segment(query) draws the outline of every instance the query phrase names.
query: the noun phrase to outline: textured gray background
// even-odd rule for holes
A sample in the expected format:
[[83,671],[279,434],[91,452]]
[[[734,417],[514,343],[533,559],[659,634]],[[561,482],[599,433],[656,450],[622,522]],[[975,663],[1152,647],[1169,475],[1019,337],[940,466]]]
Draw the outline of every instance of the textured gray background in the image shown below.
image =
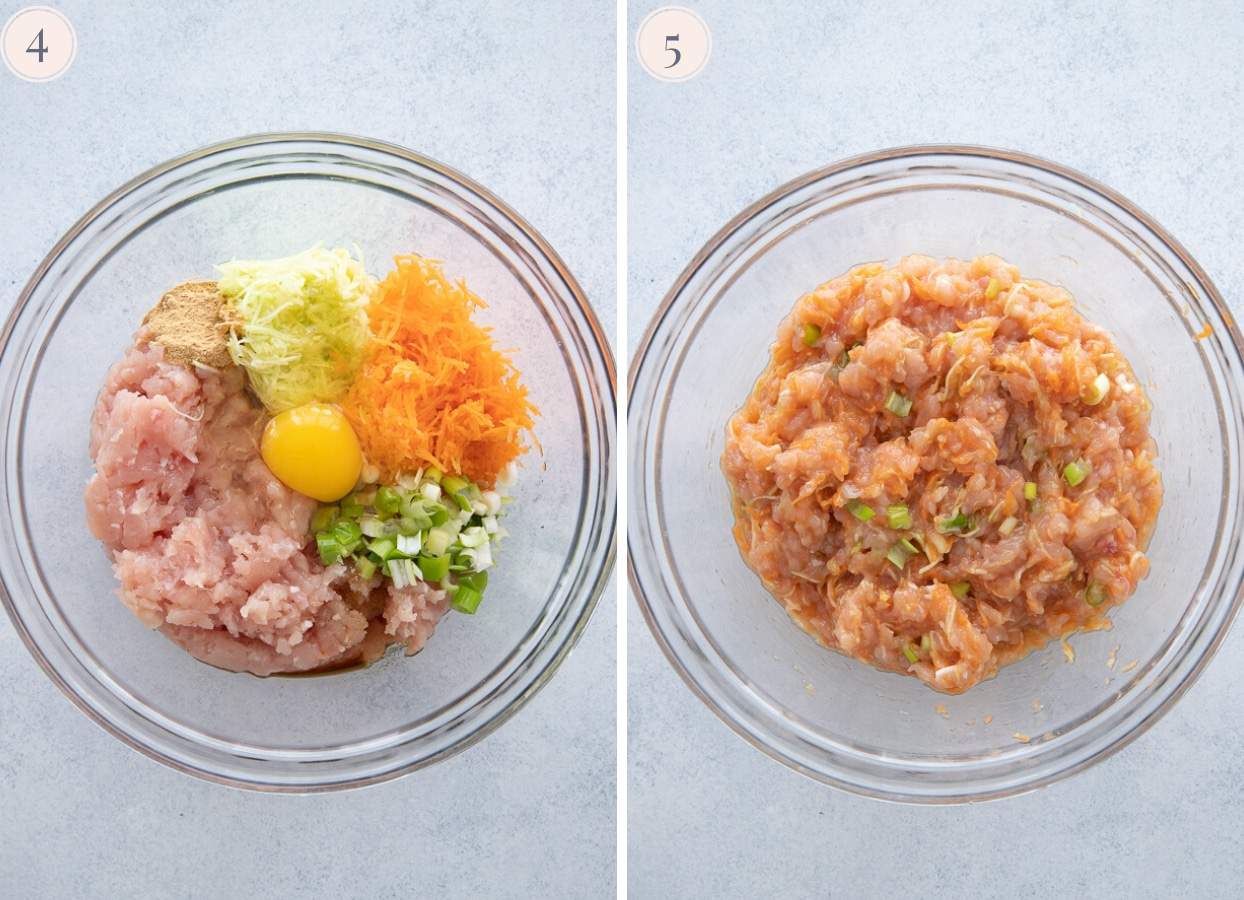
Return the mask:
[[[1200,261],[1239,314],[1244,312],[1244,123],[1244,79],[1238,57],[1244,42],[1244,9],[1237,3],[803,3],[694,2],[714,35],[712,57],[702,74],[687,84],[661,84],[632,64],[629,79],[629,346],[633,352],[659,299],[697,249],[743,206],[805,171],[849,155],[910,142],[969,142],[1019,149],[1060,161],[1106,182],[1158,218]],[[1244,866],[1239,818],[1244,801],[1244,756],[1238,751],[1244,661],[1238,651],[1239,626],[1200,681],[1164,720],[1124,752],[1074,779],[1033,795],[973,807],[932,809],[889,805],[847,796],[788,771],[739,740],[687,690],[661,655],[633,604],[629,616],[629,879],[632,898],[732,897],[1240,897]],[[630,4],[631,42],[640,19],[657,3]]]
[[[57,3],[76,26],[80,51],[70,72],[52,84],[28,85],[0,68],[0,209],[0,298],[6,311],[35,265],[72,222],[105,193],[153,164],[208,142],[263,130],[332,129],[398,142],[457,167],[497,192],[548,238],[580,280],[611,337],[614,333],[615,11],[609,2],[541,4],[521,11],[516,4],[271,2],[249,4],[76,2]],[[0,897],[399,897],[600,897],[614,894],[615,606],[609,589],[582,641],[553,681],[520,714],[481,744],[451,760],[387,785],[326,797],[265,797],[207,785],[165,769],[121,745],[78,713],[43,676],[2,616],[0,630]],[[0,23],[23,4],[0,3]]]

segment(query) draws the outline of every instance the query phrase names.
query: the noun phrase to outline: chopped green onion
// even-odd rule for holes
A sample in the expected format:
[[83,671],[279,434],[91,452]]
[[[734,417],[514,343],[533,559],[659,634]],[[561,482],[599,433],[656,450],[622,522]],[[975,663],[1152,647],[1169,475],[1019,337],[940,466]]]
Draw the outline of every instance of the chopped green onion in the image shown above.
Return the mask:
[[338,509],[335,505],[319,506],[311,520],[310,527],[311,532],[317,532],[326,531],[330,529],[336,521],[338,514]]
[[899,541],[899,546],[903,547],[908,553],[913,554],[919,552],[917,546],[909,538],[904,538]]
[[915,549],[910,541],[904,540],[893,545],[888,551],[886,555],[886,559],[898,568],[903,570],[911,556],[915,553]]
[[412,557],[417,556],[422,548],[422,540],[419,532],[412,535],[398,535],[395,540],[397,551],[405,556]]
[[403,500],[401,507],[401,525],[403,530],[422,531],[429,529],[433,525],[431,517],[425,508],[423,501],[412,498]]
[[318,506],[312,521],[317,547],[325,566],[340,561],[351,562],[364,579],[384,573],[398,590],[424,580],[441,583],[451,592],[463,591],[459,605],[473,612],[488,582],[487,570],[494,565],[492,543],[506,536],[498,517],[506,500],[494,491],[483,491],[468,479],[432,471],[400,475],[393,485],[363,487],[336,505]]
[[999,533],[1003,536],[1009,536],[1019,524],[1019,520],[1012,516],[1007,516],[999,526]]
[[456,476],[447,476],[442,479],[440,483],[444,491],[452,494],[456,494],[465,489],[469,483],[466,479]]
[[1106,598],[1104,586],[1097,582],[1090,582],[1086,588],[1085,595],[1085,600],[1091,606],[1096,607],[1101,605]]
[[875,511],[865,503],[857,499],[848,502],[846,505],[847,510],[861,522],[867,522],[875,516]]
[[805,346],[812,347],[821,339],[822,333],[821,328],[814,324],[804,324],[802,331],[802,341]]
[[395,537],[382,537],[368,542],[368,550],[377,556],[381,561],[386,561],[393,557],[397,552],[397,546]]
[[1108,376],[1104,373],[1099,373],[1090,385],[1085,388],[1081,395],[1084,403],[1091,406],[1099,404],[1108,394],[1110,387],[1110,381]]
[[910,412],[912,405],[912,401],[897,392],[892,390],[888,396],[885,403],[886,409],[899,417],[906,417]]
[[931,650],[932,643],[930,634],[926,632],[926,633],[921,636],[920,647],[922,653],[928,654]]
[[331,533],[334,539],[340,546],[343,552],[347,554],[353,551],[362,538],[362,532],[358,523],[343,519],[335,524]]
[[919,656],[913,644],[909,642],[903,644],[903,652],[910,664],[914,664],[918,662]]
[[458,579],[459,585],[465,585],[481,592],[485,590],[488,584],[489,576],[487,571],[480,571],[465,575]]
[[935,527],[939,533],[952,533],[965,534],[973,530],[975,526],[975,517],[961,511],[952,517],[940,517],[935,520]]
[[408,559],[394,558],[387,562],[388,572],[395,588],[402,588],[410,586],[421,579],[421,574],[413,560]]
[[430,554],[436,556],[446,553],[453,541],[453,536],[449,533],[439,528],[435,528],[428,533],[424,543],[424,549]]
[[1086,479],[1090,472],[1090,467],[1088,463],[1082,459],[1078,459],[1069,463],[1064,467],[1063,474],[1065,481],[1072,487],[1076,487]]
[[970,588],[969,582],[965,581],[960,581],[949,584],[952,593],[955,598],[961,600],[965,598],[969,592]]
[[465,549],[460,553],[461,560],[469,561],[471,569],[477,572],[481,572],[493,565],[490,543],[484,542],[479,547]]
[[463,547],[470,548],[476,548],[488,542],[488,538],[487,534],[481,526],[475,526],[463,530],[459,535],[459,541]]
[[398,491],[392,487],[384,486],[377,491],[375,502],[377,512],[383,516],[390,516],[398,512],[402,502],[402,498]]
[[331,532],[321,532],[316,535],[317,547],[322,564],[331,565],[340,560],[343,555],[343,551]]
[[1027,501],[1036,501],[1038,494],[1038,485],[1034,482],[1025,482],[1024,489],[1024,496]]
[[996,278],[991,277],[987,285],[985,292],[986,299],[992,301],[997,297],[1000,291],[1000,284]]
[[898,530],[905,530],[912,527],[912,520],[908,507],[904,504],[895,504],[887,507],[887,514],[889,527]]
[[442,580],[448,575],[450,562],[449,555],[421,556],[417,562],[425,580],[432,582],[438,582]]
[[467,614],[474,614],[478,607],[482,598],[481,592],[467,585],[459,585],[453,595],[452,604],[454,609]]

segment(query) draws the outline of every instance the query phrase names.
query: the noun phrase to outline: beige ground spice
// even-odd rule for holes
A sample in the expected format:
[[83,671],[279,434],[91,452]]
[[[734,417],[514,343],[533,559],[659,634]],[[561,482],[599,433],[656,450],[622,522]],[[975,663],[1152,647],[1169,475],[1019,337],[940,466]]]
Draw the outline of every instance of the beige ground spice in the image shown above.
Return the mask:
[[163,346],[166,360],[188,366],[198,363],[219,369],[232,365],[227,345],[228,327],[222,316],[223,298],[215,281],[181,283],[163,295],[158,303],[145,316],[143,322],[149,333],[151,342]]

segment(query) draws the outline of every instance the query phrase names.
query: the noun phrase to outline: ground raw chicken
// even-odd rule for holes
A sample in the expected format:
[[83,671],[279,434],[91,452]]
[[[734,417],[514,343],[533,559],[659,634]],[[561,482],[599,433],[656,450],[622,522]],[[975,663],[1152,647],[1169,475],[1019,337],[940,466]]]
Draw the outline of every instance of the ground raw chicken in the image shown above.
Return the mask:
[[803,296],[779,327],[768,366],[728,428],[722,466],[732,491],[736,539],[744,558],[796,622],[825,646],[884,670],[913,675],[939,691],[960,693],[1052,639],[1108,625],[1107,610],[1127,599],[1149,569],[1145,553],[1163,494],[1148,428],[1150,404],[1126,359],[1106,331],[1080,317],[1065,289],[1022,278],[1016,268],[993,256],[964,261],[910,256],[893,267],[862,265]]
[[265,415],[245,390],[245,374],[237,367],[191,369],[164,361],[163,349],[140,331],[136,345],[111,370],[92,417],[90,453],[96,469],[84,493],[88,524],[111,554],[122,600],[147,627],[156,628],[202,661],[227,669],[263,675],[337,667],[376,659],[393,640],[403,643],[408,653],[419,651],[448,606],[445,594],[422,583],[398,590],[377,575],[366,581],[342,564],[323,566],[309,541],[309,523],[317,502],[287,489],[269,473],[257,450]]

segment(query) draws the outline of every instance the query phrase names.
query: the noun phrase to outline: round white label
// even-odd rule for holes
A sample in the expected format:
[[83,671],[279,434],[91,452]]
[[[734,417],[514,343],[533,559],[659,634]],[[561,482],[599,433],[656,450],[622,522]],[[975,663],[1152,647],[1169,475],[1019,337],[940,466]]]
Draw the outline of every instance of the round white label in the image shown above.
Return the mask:
[[39,82],[50,81],[62,75],[72,64],[77,51],[76,34],[68,19],[59,11],[43,6],[32,6],[20,10],[9,19],[0,35],[0,48],[6,64],[12,73],[26,81]]
[[652,12],[640,23],[636,38],[636,51],[639,60],[648,73],[659,80],[676,82],[689,80],[703,70],[711,53],[711,35],[704,21],[697,13],[682,7],[663,7]]

